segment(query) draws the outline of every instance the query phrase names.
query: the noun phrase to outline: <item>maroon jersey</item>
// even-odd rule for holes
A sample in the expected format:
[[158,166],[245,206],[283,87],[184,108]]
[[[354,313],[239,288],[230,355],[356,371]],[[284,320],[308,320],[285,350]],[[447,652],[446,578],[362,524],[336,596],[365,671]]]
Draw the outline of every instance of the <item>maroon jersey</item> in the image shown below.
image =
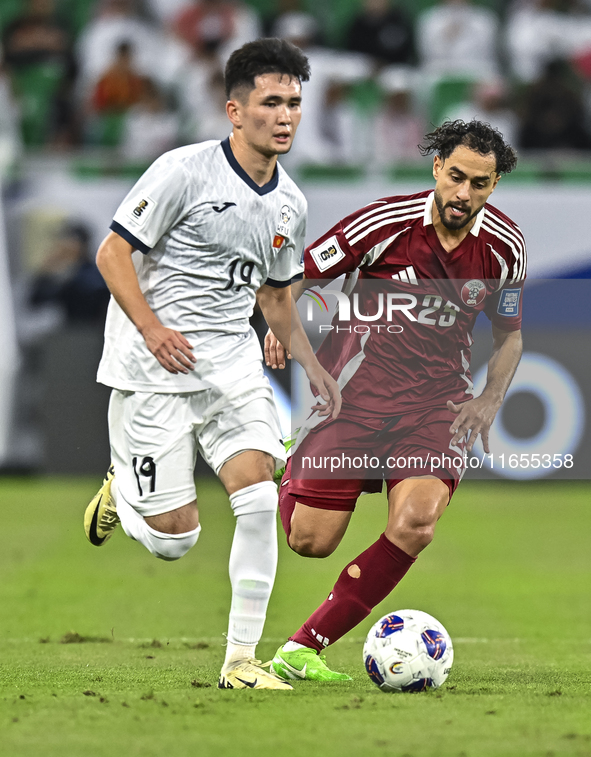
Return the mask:
[[[446,404],[447,399],[459,403],[472,397],[472,383],[469,370],[471,333],[480,310],[502,331],[520,330],[522,290],[526,272],[526,247],[521,231],[507,216],[488,204],[480,211],[470,232],[457,248],[449,253],[442,247],[432,223],[433,192],[428,192],[380,199],[345,218],[305,251],[305,278],[312,280],[334,280],[342,274],[349,274],[344,289],[348,291],[349,309],[342,300],[329,333],[318,351],[318,359],[339,383],[343,394],[344,412],[348,417],[371,420]],[[338,289],[336,283],[322,294]]]

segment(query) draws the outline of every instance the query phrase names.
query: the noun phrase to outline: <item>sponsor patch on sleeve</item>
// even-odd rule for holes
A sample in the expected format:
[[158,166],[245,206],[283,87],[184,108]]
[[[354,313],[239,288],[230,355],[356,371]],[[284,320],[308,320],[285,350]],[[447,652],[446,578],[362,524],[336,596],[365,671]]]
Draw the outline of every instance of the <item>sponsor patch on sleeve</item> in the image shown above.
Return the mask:
[[498,304],[497,313],[502,316],[515,316],[519,314],[519,302],[521,290],[519,289],[506,289],[502,291]]
[[310,250],[310,253],[319,271],[323,272],[334,266],[346,256],[340,247],[338,242],[336,236],[332,236],[317,247]]
[[129,218],[135,226],[143,226],[157,205],[157,202],[147,195],[144,195],[136,202],[135,206],[128,211],[128,216]]

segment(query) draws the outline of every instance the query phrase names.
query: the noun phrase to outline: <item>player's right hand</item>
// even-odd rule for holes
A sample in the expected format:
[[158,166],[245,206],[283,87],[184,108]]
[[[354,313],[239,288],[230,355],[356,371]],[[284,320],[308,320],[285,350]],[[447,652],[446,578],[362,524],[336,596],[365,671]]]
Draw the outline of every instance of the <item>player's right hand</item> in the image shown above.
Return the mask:
[[147,346],[150,351],[167,371],[173,374],[181,373],[186,374],[193,370],[196,359],[192,352],[192,346],[181,333],[158,324],[143,332],[143,336]]
[[342,396],[338,384],[328,372],[318,363],[314,369],[306,371],[311,384],[317,390],[319,398],[317,404],[311,407],[312,411],[318,411],[319,416],[331,416],[334,420],[339,415],[342,403]]
[[[269,329],[265,337],[264,344],[264,352],[265,362],[267,366],[273,369],[284,369],[286,362],[286,351],[283,346],[278,340],[270,329]],[[291,360],[291,355],[287,353],[287,358]]]

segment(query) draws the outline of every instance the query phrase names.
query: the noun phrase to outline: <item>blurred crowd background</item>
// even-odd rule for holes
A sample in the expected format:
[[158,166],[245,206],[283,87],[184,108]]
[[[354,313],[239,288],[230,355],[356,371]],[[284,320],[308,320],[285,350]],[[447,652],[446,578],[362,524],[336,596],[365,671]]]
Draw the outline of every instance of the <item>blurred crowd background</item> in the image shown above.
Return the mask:
[[416,146],[423,133],[447,118],[479,116],[493,124],[521,151],[586,151],[591,149],[591,0],[247,0],[1,0],[2,66],[0,73],[0,163],[6,172],[26,150],[70,151],[95,148],[115,149],[124,162],[141,164],[178,145],[227,136],[222,68],[232,49],[260,36],[283,36],[303,48],[311,61],[312,79],[305,87],[305,114],[297,144],[285,164],[304,172],[314,167],[347,166],[369,170],[417,160]]
[[[303,87],[303,117],[293,150],[281,160],[309,198],[308,244],[340,218],[376,197],[421,190],[432,185],[431,162],[416,150],[424,134],[445,120],[479,118],[498,128],[519,153],[518,169],[504,180],[493,202],[521,224],[530,247],[530,277],[591,276],[591,255],[587,229],[591,196],[591,0],[0,0],[0,469],[100,474],[108,463],[106,412],[109,390],[94,383],[109,294],[93,260],[119,202],[146,167],[160,154],[179,145],[228,136],[223,71],[230,51],[260,36],[281,36],[301,47],[309,57],[313,77]],[[540,288],[540,315],[586,299],[558,293],[552,284],[547,294]],[[288,431],[290,371],[273,376]],[[580,337],[573,337],[573,357],[560,358],[568,371],[582,371]],[[589,316],[576,312],[570,322],[589,329]],[[260,335],[267,329],[259,313],[252,320]],[[549,349],[548,322],[539,343]],[[567,343],[564,332],[556,336],[557,351]]]

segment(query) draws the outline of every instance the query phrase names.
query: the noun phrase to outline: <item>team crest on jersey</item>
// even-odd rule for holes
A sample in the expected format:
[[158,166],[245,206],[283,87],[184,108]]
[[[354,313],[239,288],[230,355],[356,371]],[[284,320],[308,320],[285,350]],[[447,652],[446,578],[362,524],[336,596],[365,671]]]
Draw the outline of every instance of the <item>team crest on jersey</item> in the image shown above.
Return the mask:
[[505,289],[502,293],[498,304],[497,313],[500,315],[509,317],[518,315],[519,309],[520,289]]
[[287,205],[283,205],[280,210],[280,221],[276,229],[276,234],[285,237],[289,237],[289,228],[292,217],[292,211],[291,207]]
[[480,280],[470,280],[463,285],[461,292],[461,298],[465,305],[472,307],[476,307],[482,303],[486,296],[486,285]]
[[323,272],[332,267],[345,257],[345,254],[340,247],[336,236],[332,236],[319,246],[310,250],[310,254],[314,260],[319,271]]
[[137,203],[129,215],[129,217],[137,227],[143,225],[148,217],[150,216],[157,204],[153,199],[148,196],[143,196]]

